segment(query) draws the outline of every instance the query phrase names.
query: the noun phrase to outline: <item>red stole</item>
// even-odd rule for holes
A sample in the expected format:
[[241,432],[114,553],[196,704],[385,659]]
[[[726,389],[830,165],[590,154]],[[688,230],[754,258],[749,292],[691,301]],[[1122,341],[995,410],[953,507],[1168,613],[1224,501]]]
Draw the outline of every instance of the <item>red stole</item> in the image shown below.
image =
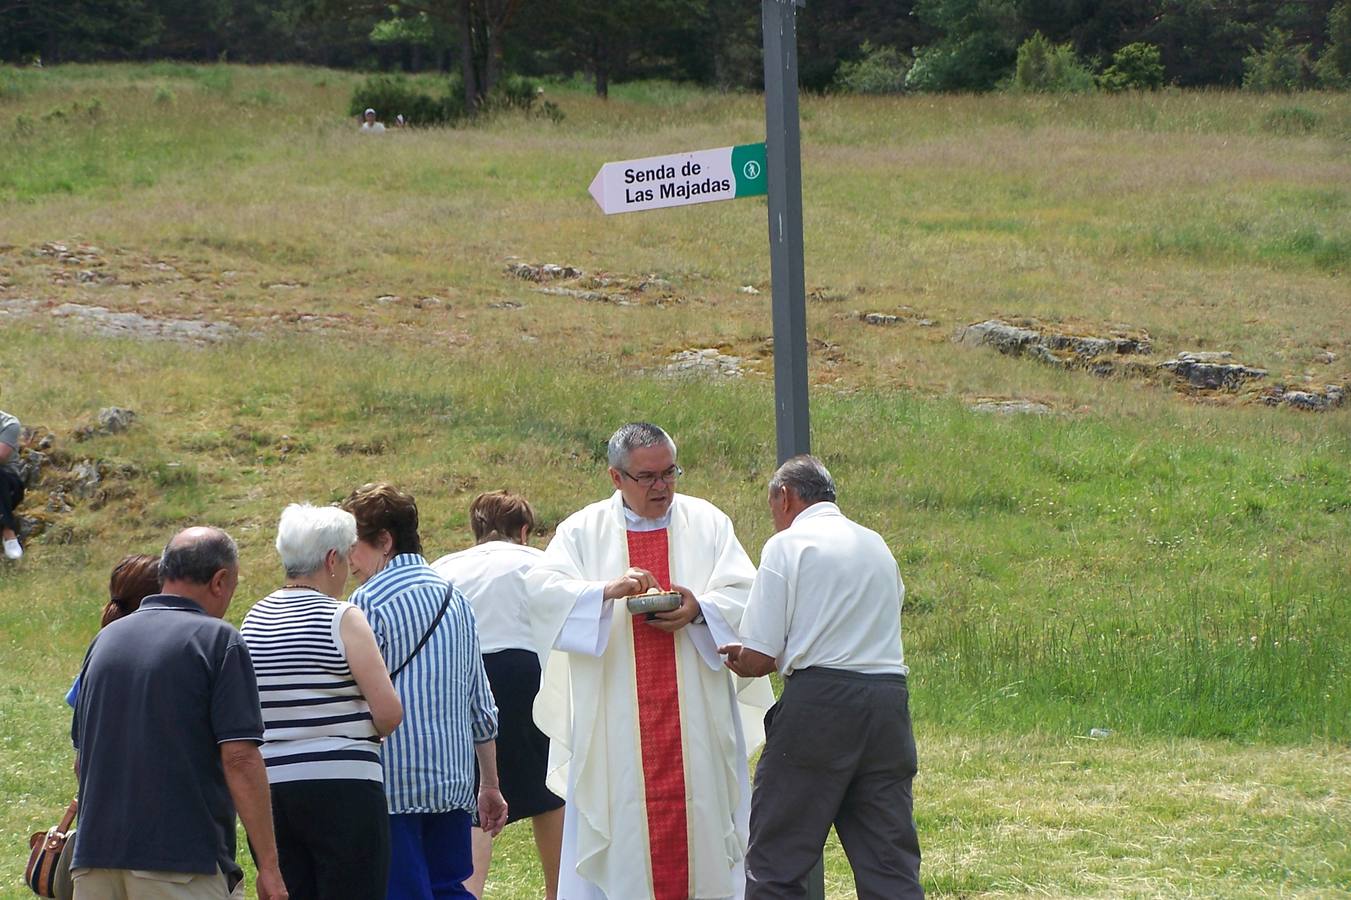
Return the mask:
[[[639,724],[654,900],[689,900],[690,881],[687,813],[675,636],[649,626],[642,615],[632,617]],[[645,532],[627,531],[629,565],[650,571],[663,589],[670,590],[668,530],[664,529]]]

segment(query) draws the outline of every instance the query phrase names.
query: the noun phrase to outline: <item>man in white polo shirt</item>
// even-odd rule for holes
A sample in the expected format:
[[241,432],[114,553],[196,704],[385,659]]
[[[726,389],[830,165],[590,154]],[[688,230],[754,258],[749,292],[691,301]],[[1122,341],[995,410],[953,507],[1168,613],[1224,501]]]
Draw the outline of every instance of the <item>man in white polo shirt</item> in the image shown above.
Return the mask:
[[786,683],[781,698],[766,716],[767,741],[756,771],[750,822],[746,900],[806,897],[807,878],[834,824],[853,870],[859,900],[899,900],[924,897],[919,880],[920,850],[912,813],[912,781],[918,763],[910,720],[900,624],[904,587],[895,560],[882,536],[847,519],[836,504],[835,482],[818,458],[803,455],[785,462],[769,481],[769,504],[777,533],[766,543],[740,628],[741,643],[723,647],[729,669],[747,678],[765,675],[777,668]]

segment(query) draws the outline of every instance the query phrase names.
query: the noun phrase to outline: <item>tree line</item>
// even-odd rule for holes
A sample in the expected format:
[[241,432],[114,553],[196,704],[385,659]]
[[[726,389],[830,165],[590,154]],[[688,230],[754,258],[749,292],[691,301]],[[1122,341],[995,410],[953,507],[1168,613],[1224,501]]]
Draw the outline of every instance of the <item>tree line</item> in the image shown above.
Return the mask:
[[[603,97],[613,82],[642,78],[665,78],[725,89],[753,89],[761,86],[760,4],[752,0],[367,0],[0,0],[0,61],[19,64],[174,58],[193,61],[290,62],[385,71],[441,70],[460,73],[468,98],[486,98],[506,71],[531,76],[584,75]],[[1351,75],[1351,0],[809,0],[799,12],[800,78],[804,90],[981,91],[1015,83],[1023,45],[1034,39],[1037,57],[1058,54],[1097,78],[1111,69],[1124,49],[1131,48],[1122,66],[1145,54],[1162,83],[1189,87],[1253,85],[1253,70],[1261,65],[1269,87],[1344,86]]]

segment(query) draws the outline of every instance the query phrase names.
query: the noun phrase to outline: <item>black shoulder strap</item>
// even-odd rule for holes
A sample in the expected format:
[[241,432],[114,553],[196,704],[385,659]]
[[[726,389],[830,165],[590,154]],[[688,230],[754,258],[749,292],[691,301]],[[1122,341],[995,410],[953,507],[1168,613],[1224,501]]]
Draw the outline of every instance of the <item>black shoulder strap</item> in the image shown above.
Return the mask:
[[406,668],[422,649],[435,631],[447,611],[454,587],[448,586],[443,602],[436,616],[416,646],[403,663],[390,673],[391,681],[395,678]]

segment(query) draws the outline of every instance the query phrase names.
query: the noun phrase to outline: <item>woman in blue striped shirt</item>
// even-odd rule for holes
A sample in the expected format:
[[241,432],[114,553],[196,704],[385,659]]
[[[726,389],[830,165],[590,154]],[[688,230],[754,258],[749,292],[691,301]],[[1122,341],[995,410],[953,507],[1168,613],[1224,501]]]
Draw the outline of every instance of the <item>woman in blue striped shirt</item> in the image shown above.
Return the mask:
[[425,562],[418,530],[418,512],[414,497],[387,484],[368,484],[353,492],[341,505],[356,517],[358,539],[351,555],[354,576],[362,583],[350,598],[368,617],[404,708],[405,724],[384,745],[383,761],[392,840],[388,900],[473,900],[463,883],[472,874],[471,827],[476,812],[482,829],[495,836],[505,824],[508,808],[499,788],[496,764],[497,712],[483,666],[473,612],[467,601]]
[[349,576],[349,555],[357,537],[353,515],[341,509],[292,504],[281,515],[276,542],[288,583],[253,606],[240,627],[253,661],[265,723],[265,741],[261,750],[267,769],[281,869],[291,900],[320,900],[337,896],[354,900],[384,900],[389,862],[389,831],[378,742],[397,727],[403,714],[369,624],[359,608],[337,600]]

